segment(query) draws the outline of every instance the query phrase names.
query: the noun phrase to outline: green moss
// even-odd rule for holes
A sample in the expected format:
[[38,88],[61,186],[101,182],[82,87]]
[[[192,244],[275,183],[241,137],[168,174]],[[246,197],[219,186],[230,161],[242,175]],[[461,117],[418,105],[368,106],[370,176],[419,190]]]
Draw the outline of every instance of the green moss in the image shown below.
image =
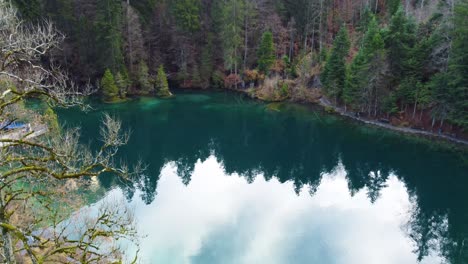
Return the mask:
[[58,121],[58,117],[54,110],[51,108],[49,107],[45,110],[44,115],[45,121],[47,122],[48,126],[50,132],[55,134],[60,133],[61,129],[61,128]]
[[325,106],[324,108],[325,112],[329,113],[332,114],[330,113],[335,113],[336,112],[334,108],[331,106]]

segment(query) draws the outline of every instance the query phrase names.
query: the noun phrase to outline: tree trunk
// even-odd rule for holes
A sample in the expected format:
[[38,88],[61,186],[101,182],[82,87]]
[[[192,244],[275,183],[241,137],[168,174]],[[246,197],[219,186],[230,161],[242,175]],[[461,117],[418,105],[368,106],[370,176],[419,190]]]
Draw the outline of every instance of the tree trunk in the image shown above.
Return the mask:
[[289,54],[289,60],[292,61],[293,50],[294,48],[294,31],[293,27],[291,27],[290,32],[290,37]]
[[322,50],[322,44],[323,46],[322,41],[323,41],[322,36],[322,31],[323,33],[322,26],[322,18],[323,8],[322,10],[323,6],[323,0],[320,0],[320,10],[319,27],[319,51],[321,54]]
[[421,3],[419,15],[419,21],[421,21],[422,17],[423,10],[424,4],[424,0],[421,0]]
[[127,39],[129,47],[129,69],[131,74],[133,74],[133,51],[131,35],[130,30],[130,24],[129,26],[130,18],[130,0],[127,0],[127,10],[126,14],[127,22],[127,35],[128,39]]
[[310,16],[310,7],[311,5],[309,0],[309,3],[307,5],[307,11],[306,26],[304,32],[304,48],[303,46],[305,53],[307,50],[307,37],[309,33]]
[[[374,106],[374,117],[378,116],[377,115],[378,103],[378,98],[376,94],[376,96]],[[377,92],[376,93],[377,95]]]
[[14,255],[13,246],[11,236],[7,230],[3,228],[2,228],[1,232],[2,230],[3,249],[3,254],[5,258],[6,263],[15,264],[16,262]]
[[[235,89],[237,89],[237,54],[237,48],[239,47],[235,47],[234,52],[234,65],[235,81],[234,79],[235,85]],[[233,17],[235,22],[234,31],[235,36],[237,34],[236,30],[237,26],[237,3],[236,1],[234,7],[233,11],[234,13]]]
[[248,24],[248,15],[245,15],[244,34],[245,41],[244,44],[244,53],[243,68],[244,72],[246,70],[246,66],[248,51],[248,32],[247,28]]
[[[6,228],[1,228],[2,237],[3,243],[3,253],[6,263],[12,264],[16,264],[16,260],[14,255],[13,244],[12,239],[10,234]],[[6,205],[5,205],[2,194],[0,192],[0,222],[4,223],[8,222],[5,218],[5,213],[4,209]]]
[[444,118],[442,118],[440,122],[439,130],[441,130],[443,126],[444,122]]

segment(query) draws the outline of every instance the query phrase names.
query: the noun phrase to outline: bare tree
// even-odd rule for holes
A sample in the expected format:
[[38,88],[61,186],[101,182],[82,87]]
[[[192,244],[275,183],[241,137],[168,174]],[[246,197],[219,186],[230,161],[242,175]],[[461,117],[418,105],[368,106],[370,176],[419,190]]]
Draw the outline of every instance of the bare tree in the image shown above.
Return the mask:
[[125,46],[127,62],[127,65],[129,65],[129,70],[131,74],[136,74],[137,69],[135,69],[135,65],[139,62],[144,59],[145,50],[144,47],[142,32],[141,26],[137,12],[133,9],[128,0],[125,6],[126,10],[126,18],[125,23],[126,30],[124,35],[125,41]]
[[[65,130],[61,133],[50,133],[46,136],[37,137],[39,131],[34,127],[30,131],[0,136],[0,225],[0,262],[15,263],[19,260],[34,263],[109,263],[122,258],[122,251],[108,240],[125,238],[131,241],[138,241],[131,212],[127,209],[113,206],[103,207],[93,216],[79,221],[81,228],[73,233],[69,230],[71,212],[83,204],[77,203],[79,194],[70,190],[69,183],[80,188],[89,183],[91,177],[95,177],[105,173],[113,173],[125,181],[129,180],[132,174],[126,165],[117,166],[115,160],[119,147],[127,143],[129,137],[129,133],[121,133],[121,122],[105,115],[100,133],[102,145],[99,149],[93,150],[88,146],[79,143],[80,133],[79,129]],[[82,97],[94,92],[90,85],[78,88],[70,81],[66,72],[52,62],[44,66],[41,62],[50,50],[59,46],[64,37],[56,31],[49,21],[37,26],[28,25],[19,20],[9,2],[0,0],[0,118],[3,123],[12,118],[21,118],[22,102],[29,97],[34,97],[47,102],[53,106],[80,106],[85,108]],[[141,167],[137,165],[133,173],[139,172]]]

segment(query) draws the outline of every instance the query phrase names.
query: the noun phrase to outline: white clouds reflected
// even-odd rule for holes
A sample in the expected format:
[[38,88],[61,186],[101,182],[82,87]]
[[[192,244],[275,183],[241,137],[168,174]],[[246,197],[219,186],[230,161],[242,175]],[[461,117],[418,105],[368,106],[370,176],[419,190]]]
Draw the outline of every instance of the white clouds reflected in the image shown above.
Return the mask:
[[[187,264],[210,263],[243,264],[267,263],[276,264],[288,263],[361,264],[371,263],[390,264],[406,264],[418,263],[413,244],[402,229],[414,208],[405,186],[394,176],[390,176],[381,192],[380,198],[373,204],[368,199],[365,188],[351,197],[348,188],[345,169],[338,165],[333,173],[325,175],[315,195],[311,197],[305,188],[299,195],[295,195],[292,183],[281,184],[275,179],[267,182],[259,175],[251,185],[238,175],[226,175],[222,165],[212,156],[205,161],[197,163],[189,185],[185,187],[177,175],[175,166],[171,163],[167,164],[161,172],[156,199],[151,205],[146,205],[137,197],[133,202],[141,231],[148,236],[142,243],[141,257],[144,263]],[[442,263],[441,259],[432,255],[424,259],[422,263]],[[113,191],[112,195],[122,195],[117,191]]]

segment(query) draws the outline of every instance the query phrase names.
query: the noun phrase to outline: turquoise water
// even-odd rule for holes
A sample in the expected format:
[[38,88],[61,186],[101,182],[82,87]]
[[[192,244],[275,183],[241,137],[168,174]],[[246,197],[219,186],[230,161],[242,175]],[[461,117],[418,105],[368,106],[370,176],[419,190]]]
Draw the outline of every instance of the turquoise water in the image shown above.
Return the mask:
[[93,104],[94,110],[84,113],[72,109],[59,112],[60,121],[82,127],[84,142],[95,142],[100,120],[104,112],[117,116],[132,133],[130,143],[122,149],[121,157],[132,163],[140,159],[149,165],[149,169],[137,178],[132,186],[125,186],[105,175],[99,179],[99,185],[107,190],[106,197],[123,197],[134,207],[140,230],[146,236],[142,243],[141,256],[143,263],[366,263],[468,263],[468,168],[465,155],[384,130],[362,126],[333,116],[325,115],[306,106],[287,104],[270,105],[249,100],[232,93],[181,93],[172,99],[162,100],[146,98],[115,105]]

